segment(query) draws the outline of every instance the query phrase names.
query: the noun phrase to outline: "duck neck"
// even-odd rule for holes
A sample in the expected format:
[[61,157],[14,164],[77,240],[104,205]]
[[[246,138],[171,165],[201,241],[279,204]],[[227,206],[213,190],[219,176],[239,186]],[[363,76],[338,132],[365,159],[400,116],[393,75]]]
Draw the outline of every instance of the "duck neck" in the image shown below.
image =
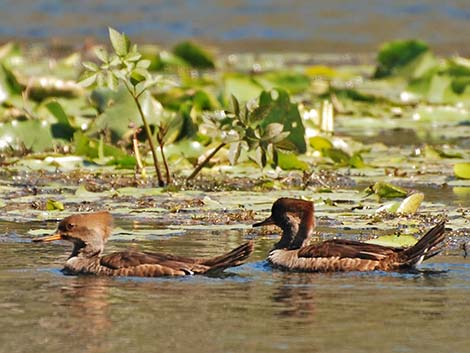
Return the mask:
[[299,230],[299,225],[297,221],[292,217],[287,214],[285,214],[282,221],[279,226],[282,230],[282,235],[280,240],[274,246],[272,250],[289,248],[289,247],[295,236]]
[[307,209],[302,215],[300,219],[300,223],[296,234],[293,239],[289,245],[289,250],[298,249],[309,244],[310,237],[314,227],[314,221],[313,212]]
[[100,261],[100,257],[104,247],[91,246],[84,243],[80,244],[74,242],[74,247],[71,254],[66,263],[64,267],[64,271],[66,274],[89,273],[96,273],[96,269],[99,267]]

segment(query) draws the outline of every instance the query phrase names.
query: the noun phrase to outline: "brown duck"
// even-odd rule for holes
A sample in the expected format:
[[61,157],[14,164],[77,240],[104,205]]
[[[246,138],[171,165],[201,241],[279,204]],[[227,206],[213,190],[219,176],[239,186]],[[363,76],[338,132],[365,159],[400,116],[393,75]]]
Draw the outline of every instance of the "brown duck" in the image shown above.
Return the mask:
[[311,272],[365,271],[381,270],[386,271],[393,271],[413,268],[425,260],[437,254],[442,250],[445,230],[444,222],[440,222],[426,233],[414,246],[407,248],[396,248],[364,243],[359,241],[335,239],[307,246],[312,231],[315,226],[314,213],[314,207],[312,202],[290,198],[280,198],[273,204],[270,217],[261,222],[254,224],[253,227],[275,224],[282,229],[283,233],[280,240],[269,253],[268,260],[273,266],[285,270]]
[[91,274],[113,276],[136,276],[145,277],[178,276],[197,274],[206,274],[220,271],[226,268],[241,265],[246,258],[253,252],[253,241],[248,242],[233,250],[223,255],[211,258],[191,258],[161,253],[128,251],[118,252],[105,256],[101,256],[106,242],[111,233],[113,221],[111,214],[106,211],[74,215],[64,218],[59,224],[56,232],[51,235],[33,240],[37,242],[47,242],[57,240],[66,240],[73,243],[72,253],[66,262],[63,271],[67,274]]

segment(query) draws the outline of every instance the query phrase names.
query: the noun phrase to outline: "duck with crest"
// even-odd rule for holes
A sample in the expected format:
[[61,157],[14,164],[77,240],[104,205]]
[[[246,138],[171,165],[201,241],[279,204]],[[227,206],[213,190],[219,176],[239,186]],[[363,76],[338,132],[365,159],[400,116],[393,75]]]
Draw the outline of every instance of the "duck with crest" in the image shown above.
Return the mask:
[[395,271],[412,269],[425,260],[437,255],[444,246],[443,242],[445,238],[445,223],[442,221],[429,230],[414,246],[407,248],[397,248],[365,243],[360,241],[337,239],[329,240],[316,244],[308,245],[311,234],[315,226],[313,202],[291,198],[281,198],[273,203],[270,217],[252,226],[256,227],[270,225],[277,225],[283,232],[281,238],[270,252],[268,256],[268,260],[272,266],[285,270],[304,272],[323,272],[368,271],[378,270],[387,271]]
[[102,257],[105,244],[112,231],[113,219],[110,213],[105,211],[91,213],[73,215],[63,219],[59,224],[56,231],[52,235],[32,240],[36,242],[47,242],[57,240],[66,240],[72,242],[73,248],[71,255],[66,262],[63,270],[64,274],[91,274],[111,276],[134,276],[145,277],[178,276],[197,274],[208,274],[221,271],[229,267],[240,266],[253,251],[253,241],[248,242],[225,254],[211,258],[194,258],[178,256],[163,253],[127,251],[113,253]]

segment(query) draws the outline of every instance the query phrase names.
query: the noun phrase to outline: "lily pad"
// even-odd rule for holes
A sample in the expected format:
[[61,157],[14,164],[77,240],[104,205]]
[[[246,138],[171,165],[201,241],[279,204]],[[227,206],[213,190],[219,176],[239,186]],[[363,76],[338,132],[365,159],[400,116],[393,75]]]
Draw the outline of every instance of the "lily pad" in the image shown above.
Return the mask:
[[456,177],[463,179],[470,179],[470,162],[465,162],[461,163],[458,163],[454,165],[454,173]]
[[366,241],[366,243],[399,248],[414,246],[417,242],[417,239],[411,235],[384,235],[374,239]]
[[414,193],[406,198],[406,199],[402,201],[396,212],[400,214],[413,214],[417,211],[421,204],[424,199],[424,194],[422,193]]
[[52,148],[54,145],[54,140],[51,131],[51,126],[46,120],[33,120],[19,121],[15,120],[7,123],[0,123],[0,149],[4,149],[8,147],[14,149],[20,149],[24,147],[34,152],[42,152]]
[[395,185],[389,183],[383,182],[376,182],[376,183],[366,189],[366,193],[369,195],[373,193],[377,195],[381,198],[399,198],[404,197],[407,195],[407,191],[404,189]]
[[50,199],[48,199],[46,203],[46,210],[49,211],[63,211],[65,208],[62,202],[56,200]]

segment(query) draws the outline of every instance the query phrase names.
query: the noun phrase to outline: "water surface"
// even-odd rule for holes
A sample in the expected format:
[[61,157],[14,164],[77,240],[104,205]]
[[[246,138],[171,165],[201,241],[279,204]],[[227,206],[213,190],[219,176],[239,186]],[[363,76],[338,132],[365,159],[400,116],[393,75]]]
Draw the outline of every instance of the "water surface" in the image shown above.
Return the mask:
[[[263,260],[274,239],[257,239],[256,251],[250,262],[219,277],[197,276],[171,279],[107,278],[91,276],[65,276],[59,271],[70,250],[69,244],[35,244],[24,241],[24,237],[11,235],[0,242],[0,313],[0,352],[176,352],[378,352],[468,352],[470,325],[470,262],[458,256],[439,256],[421,268],[425,272],[410,274],[380,273],[318,274],[293,274],[272,270]],[[164,250],[184,255],[211,256],[229,249],[244,241],[250,231],[237,231],[215,234],[190,230],[182,237],[163,237],[159,240],[135,243],[111,241],[106,251],[114,251],[132,246],[142,249],[159,251]],[[123,229],[131,225],[121,222]]]

